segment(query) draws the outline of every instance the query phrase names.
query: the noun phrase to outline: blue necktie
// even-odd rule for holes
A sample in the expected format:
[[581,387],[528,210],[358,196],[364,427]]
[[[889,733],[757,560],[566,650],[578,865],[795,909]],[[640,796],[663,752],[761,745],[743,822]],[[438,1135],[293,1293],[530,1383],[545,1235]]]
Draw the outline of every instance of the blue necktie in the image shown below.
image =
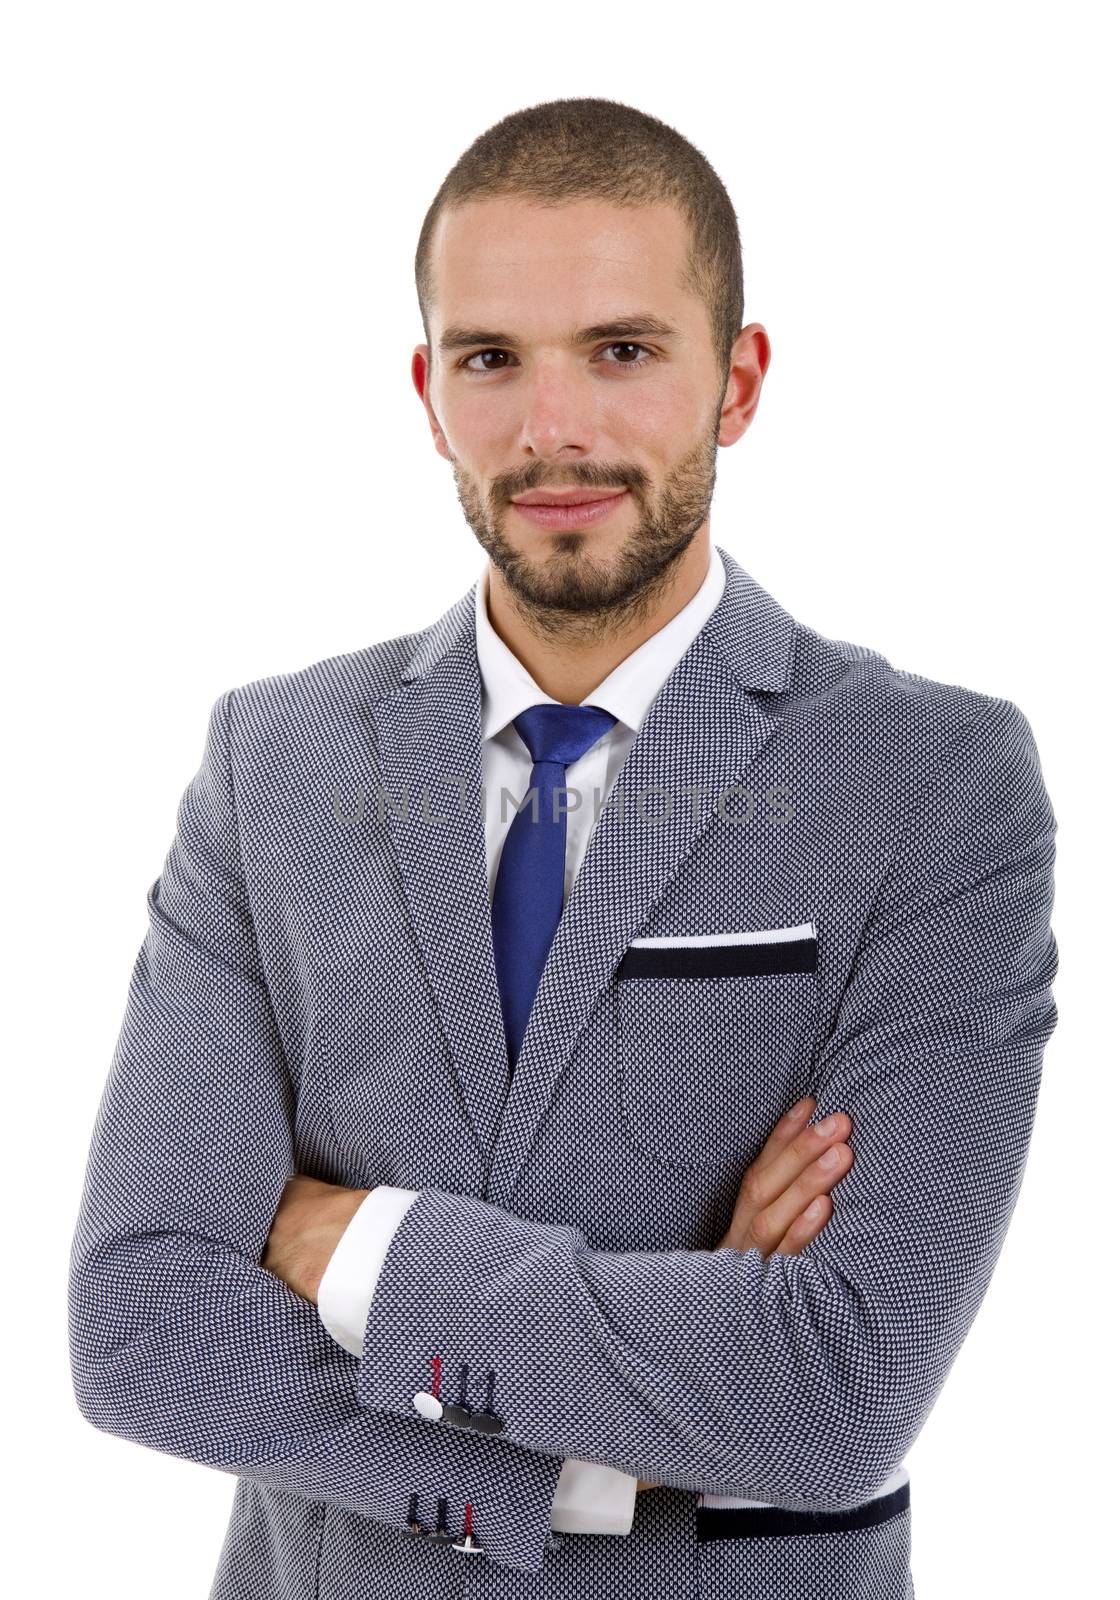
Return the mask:
[[[530,707],[513,721],[533,760],[528,800],[513,818],[503,843],[492,903],[494,953],[511,1070],[517,1059],[532,1006],[563,907],[568,797],[561,795],[559,816],[553,821],[554,794],[565,786],[566,767],[585,753],[618,719],[599,707],[545,703]],[[537,821],[530,791],[537,789]]]

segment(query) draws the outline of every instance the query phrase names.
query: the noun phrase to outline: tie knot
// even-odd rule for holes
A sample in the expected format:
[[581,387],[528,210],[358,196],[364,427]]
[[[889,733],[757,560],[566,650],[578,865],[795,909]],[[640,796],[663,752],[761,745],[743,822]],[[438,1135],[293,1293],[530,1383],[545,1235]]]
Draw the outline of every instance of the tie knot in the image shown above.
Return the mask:
[[551,762],[567,766],[579,758],[618,721],[616,717],[596,706],[543,703],[530,707],[514,719],[514,726],[529,750],[534,763]]

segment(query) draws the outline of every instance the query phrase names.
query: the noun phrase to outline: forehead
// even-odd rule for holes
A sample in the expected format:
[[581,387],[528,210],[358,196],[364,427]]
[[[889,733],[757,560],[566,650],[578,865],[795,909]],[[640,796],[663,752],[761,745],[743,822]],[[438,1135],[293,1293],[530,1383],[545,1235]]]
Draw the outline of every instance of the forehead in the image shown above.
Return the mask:
[[638,300],[646,309],[674,313],[678,319],[703,318],[703,306],[680,285],[688,237],[684,218],[674,205],[626,207],[604,201],[583,200],[549,208],[521,198],[495,197],[445,210],[433,234],[431,255],[434,289],[433,324],[480,322],[538,326],[551,306],[566,322],[591,320],[615,307],[630,310]]

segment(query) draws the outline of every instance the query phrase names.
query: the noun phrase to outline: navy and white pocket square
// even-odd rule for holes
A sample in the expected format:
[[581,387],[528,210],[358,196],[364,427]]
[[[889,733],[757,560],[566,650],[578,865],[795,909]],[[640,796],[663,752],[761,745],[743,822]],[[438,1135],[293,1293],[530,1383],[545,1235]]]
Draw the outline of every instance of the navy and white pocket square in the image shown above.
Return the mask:
[[796,926],[695,935],[643,936],[633,938],[617,969],[618,979],[673,978],[692,978],[759,975],[817,971],[817,938],[815,925],[809,921]]

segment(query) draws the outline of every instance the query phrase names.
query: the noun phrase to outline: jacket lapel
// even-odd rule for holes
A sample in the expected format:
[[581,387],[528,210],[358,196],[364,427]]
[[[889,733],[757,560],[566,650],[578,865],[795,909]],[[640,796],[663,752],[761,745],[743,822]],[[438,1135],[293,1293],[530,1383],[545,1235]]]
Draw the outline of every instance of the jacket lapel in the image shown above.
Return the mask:
[[510,1076],[493,952],[484,821],[481,806],[481,686],[474,632],[474,588],[429,629],[403,674],[400,690],[367,706],[366,717],[373,736],[377,787],[386,795],[385,822],[398,865],[410,917],[468,1115],[483,1150],[491,1150]]
[[[509,1206],[517,1180],[574,1046],[633,936],[638,933],[688,853],[719,813],[721,794],[740,783],[776,725],[779,712],[766,698],[787,688],[796,622],[725,552],[715,547],[728,575],[722,599],[654,698],[608,799],[594,827],[544,968],[512,1083],[509,1077],[493,953],[483,817],[478,799],[481,782],[481,691],[475,643],[473,587],[427,632],[402,677],[401,690],[369,706],[381,786],[391,796],[407,795],[411,813],[404,819],[387,806],[386,817],[412,919],[469,1115],[492,1164],[487,1198]],[[430,819],[422,812],[425,788],[430,798]]]

